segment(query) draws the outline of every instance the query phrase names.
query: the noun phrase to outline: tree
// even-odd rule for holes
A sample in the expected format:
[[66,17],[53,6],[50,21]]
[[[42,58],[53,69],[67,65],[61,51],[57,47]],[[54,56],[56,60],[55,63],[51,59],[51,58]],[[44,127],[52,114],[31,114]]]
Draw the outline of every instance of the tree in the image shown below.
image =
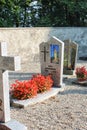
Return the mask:
[[22,27],[39,26],[39,27],[46,26],[50,27],[69,26],[87,26],[87,4],[86,0],[36,0],[38,1],[34,0],[0,0],[0,26],[3,27],[15,27],[13,26],[20,27],[18,26]]
[[23,1],[19,0],[1,0],[0,3],[1,7],[0,5],[0,13],[1,11],[0,18],[0,26],[4,27],[8,26],[6,27],[15,26],[17,27],[22,26],[26,26],[26,23],[28,11],[27,12],[28,9],[26,8],[28,8],[31,1],[32,0],[21,0]]
[[[44,26],[87,26],[87,4],[86,0],[70,0],[72,1],[66,0],[57,0],[53,1],[47,0],[39,0],[40,3],[41,1],[42,7],[39,11],[39,16],[37,25],[42,26],[42,23],[46,25]],[[48,20],[48,22],[44,22],[46,21],[47,18]]]

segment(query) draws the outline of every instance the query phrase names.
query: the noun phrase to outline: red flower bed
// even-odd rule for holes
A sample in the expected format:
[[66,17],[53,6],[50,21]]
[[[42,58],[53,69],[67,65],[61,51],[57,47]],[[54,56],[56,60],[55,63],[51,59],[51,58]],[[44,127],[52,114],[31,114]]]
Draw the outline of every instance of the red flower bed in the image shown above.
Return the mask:
[[53,79],[52,81],[51,76],[45,76],[38,74],[39,75],[33,76],[33,78],[31,80],[27,81],[15,81],[15,82],[13,85],[12,83],[11,90],[10,89],[11,93],[12,97],[13,97],[17,99],[24,100],[22,99],[27,99],[33,97],[37,95],[37,92],[40,92],[38,93],[43,92],[49,90],[51,88],[53,84]]

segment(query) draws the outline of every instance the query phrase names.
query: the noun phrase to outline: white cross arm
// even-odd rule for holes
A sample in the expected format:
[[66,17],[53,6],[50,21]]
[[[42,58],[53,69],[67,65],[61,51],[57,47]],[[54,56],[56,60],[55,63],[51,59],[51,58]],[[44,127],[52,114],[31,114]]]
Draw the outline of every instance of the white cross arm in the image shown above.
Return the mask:
[[20,70],[21,66],[20,68],[20,57],[18,56],[11,57],[9,56],[0,56],[0,70],[8,70],[15,71]]

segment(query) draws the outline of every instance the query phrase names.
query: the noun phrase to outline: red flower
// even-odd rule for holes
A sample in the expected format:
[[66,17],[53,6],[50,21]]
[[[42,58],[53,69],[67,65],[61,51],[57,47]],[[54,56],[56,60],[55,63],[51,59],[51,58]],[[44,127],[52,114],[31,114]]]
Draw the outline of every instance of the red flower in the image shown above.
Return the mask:
[[37,91],[38,89],[36,83],[32,80],[28,81],[15,81],[14,85],[13,83],[11,89],[11,94],[14,98],[21,99],[21,100],[30,98],[37,95]]
[[40,74],[37,75],[33,77],[33,78],[36,83],[38,87],[38,91],[39,93],[42,92],[49,90],[52,86],[53,84],[53,80],[52,80],[50,75],[48,76],[44,76]]
[[83,67],[77,67],[76,70],[75,74],[76,73],[77,78],[83,79],[87,79],[87,71],[85,67],[86,66],[81,66]]
[[15,98],[23,100],[23,99],[27,99],[33,97],[37,95],[37,92],[43,92],[48,90],[52,87],[53,83],[53,79],[52,81],[51,76],[44,76],[40,74],[39,74],[35,76],[32,76],[34,77],[30,80],[24,81],[20,81],[16,80],[14,84],[12,84],[10,91],[11,91],[11,95]]

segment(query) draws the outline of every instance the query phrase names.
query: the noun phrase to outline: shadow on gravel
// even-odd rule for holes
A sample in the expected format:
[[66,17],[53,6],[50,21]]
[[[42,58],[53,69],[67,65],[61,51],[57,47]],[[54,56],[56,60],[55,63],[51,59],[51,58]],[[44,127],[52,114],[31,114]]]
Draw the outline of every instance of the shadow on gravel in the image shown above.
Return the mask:
[[87,82],[85,83],[81,83],[77,82],[76,78],[66,78],[62,80],[64,81],[63,82],[67,85],[71,85],[70,86],[76,85],[77,86],[78,84],[78,87],[87,87]]
[[71,90],[66,90],[63,92],[58,93],[62,95],[71,94],[87,94],[87,90],[82,90],[75,89]]
[[67,78],[63,78],[63,82],[67,85],[73,85],[72,82],[73,82],[77,79],[75,78],[69,78],[65,77]]
[[[67,87],[71,87],[70,88],[63,91],[64,92],[60,92],[58,93],[62,95],[71,94],[85,94],[83,95],[87,94],[87,84],[80,84],[76,82],[76,78],[74,77],[70,77],[70,78],[66,76],[66,77],[63,78],[63,82],[65,83],[66,87],[69,86]],[[72,88],[73,85],[75,88]]]

